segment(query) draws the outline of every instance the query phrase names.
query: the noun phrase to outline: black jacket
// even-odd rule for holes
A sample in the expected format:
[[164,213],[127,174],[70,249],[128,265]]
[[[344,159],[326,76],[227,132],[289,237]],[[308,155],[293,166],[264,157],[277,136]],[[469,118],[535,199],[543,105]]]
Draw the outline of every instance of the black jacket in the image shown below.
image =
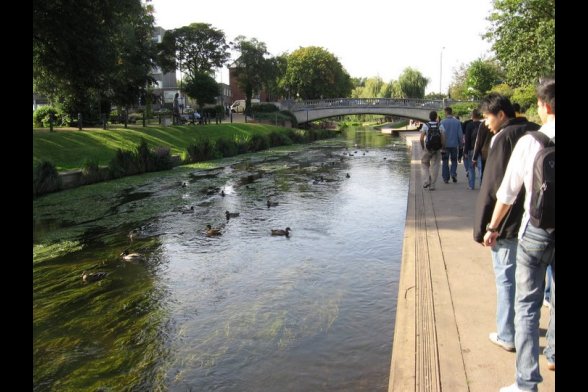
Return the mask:
[[[528,131],[538,130],[540,126],[523,118],[515,118],[509,120],[499,133],[493,145],[489,150],[481,186],[477,200],[474,215],[474,226],[473,235],[476,242],[482,243],[486,230],[486,225],[490,222],[496,201],[496,193],[501,184],[511,155],[517,141]],[[511,209],[499,227],[500,231],[499,238],[513,239],[517,237],[524,209],[524,204],[525,191],[523,187]]]

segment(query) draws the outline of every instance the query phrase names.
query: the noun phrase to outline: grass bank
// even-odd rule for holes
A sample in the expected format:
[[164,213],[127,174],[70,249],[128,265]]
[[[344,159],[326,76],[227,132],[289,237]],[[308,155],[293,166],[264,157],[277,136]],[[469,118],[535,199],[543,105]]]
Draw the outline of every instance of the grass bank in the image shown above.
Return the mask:
[[59,171],[83,168],[85,162],[89,160],[96,162],[100,165],[107,165],[116,154],[117,149],[130,150],[136,149],[142,138],[146,141],[149,147],[168,147],[173,155],[177,154],[182,156],[186,155],[186,148],[199,139],[208,139],[214,141],[222,137],[234,140],[249,139],[255,135],[268,135],[273,132],[283,133],[292,132],[292,129],[272,125],[262,124],[228,123],[230,124],[213,124],[202,126],[187,125],[166,127],[162,126],[154,126],[146,127],[131,125],[126,129],[122,127],[110,128],[106,130],[98,129],[85,129],[80,131],[75,128],[54,128],[55,132],[50,132],[46,129],[33,129],[33,167],[43,160],[51,161]]

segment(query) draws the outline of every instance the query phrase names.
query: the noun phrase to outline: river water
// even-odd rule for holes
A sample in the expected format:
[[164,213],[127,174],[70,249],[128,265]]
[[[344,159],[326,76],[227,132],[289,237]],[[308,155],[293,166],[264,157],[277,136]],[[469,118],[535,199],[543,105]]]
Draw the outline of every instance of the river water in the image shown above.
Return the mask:
[[[341,138],[231,158],[204,165],[193,165],[74,189],[39,198],[33,202],[33,390],[172,391],[387,391],[410,168],[407,151],[397,140],[373,130],[350,128]],[[108,273],[101,281],[82,283],[81,271]],[[119,256],[124,249],[141,254],[141,260],[128,262]],[[289,237],[271,235],[271,229],[292,228]],[[222,231],[220,236],[207,237],[206,224]],[[226,210],[240,215],[226,220]],[[267,207],[268,198],[278,205]]]

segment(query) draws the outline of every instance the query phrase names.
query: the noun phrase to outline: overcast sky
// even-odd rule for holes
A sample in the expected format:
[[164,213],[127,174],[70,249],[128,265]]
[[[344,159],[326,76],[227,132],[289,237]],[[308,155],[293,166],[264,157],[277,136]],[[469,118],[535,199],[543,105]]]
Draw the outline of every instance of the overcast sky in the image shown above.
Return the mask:
[[[210,24],[225,33],[227,41],[231,41],[238,35],[254,38],[265,43],[269,52],[273,55],[294,51],[300,47],[319,46],[334,54],[352,77],[368,77],[379,76],[386,82],[397,78],[404,69],[409,66],[417,69],[430,80],[425,92],[439,92],[442,56],[442,88],[445,93],[455,69],[480,57],[490,55],[490,44],[480,37],[490,26],[486,19],[492,9],[491,0],[372,0],[350,1],[316,0],[224,0],[212,2],[193,0],[151,0],[155,10],[155,24],[169,30],[197,22]],[[216,77],[218,81],[228,83],[228,72],[225,67]]]

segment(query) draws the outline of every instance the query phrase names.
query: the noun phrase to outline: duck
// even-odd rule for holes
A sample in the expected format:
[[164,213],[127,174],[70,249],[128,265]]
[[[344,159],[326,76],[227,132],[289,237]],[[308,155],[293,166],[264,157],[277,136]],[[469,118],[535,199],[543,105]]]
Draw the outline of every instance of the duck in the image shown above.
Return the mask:
[[109,274],[106,272],[100,272],[88,273],[85,271],[83,271],[81,276],[84,283],[93,282],[98,281],[106,277]]
[[346,178],[350,178],[350,174],[348,173],[346,173]]
[[134,229],[129,232],[128,237],[131,243],[132,241],[133,243],[133,239],[138,237],[138,236],[140,233],[140,229]]
[[209,237],[213,236],[217,236],[222,235],[220,229],[214,228],[212,228],[210,224],[207,224],[206,227],[206,235]]
[[225,189],[221,190],[220,194],[222,197],[226,197],[224,196],[226,195],[224,190]]
[[269,198],[267,201],[267,206],[268,208],[277,206],[279,203],[280,202],[275,202],[270,200]]
[[228,209],[225,213],[226,219],[229,220],[230,218],[234,218],[239,216],[241,214],[238,212],[229,212]]
[[186,214],[193,213],[194,211],[194,206],[190,206],[190,208],[185,208],[187,209],[182,210],[182,214]]
[[286,229],[271,229],[271,235],[274,236],[286,236],[288,237],[291,230],[289,227],[284,228]]
[[123,260],[128,261],[138,261],[142,259],[143,257],[141,254],[137,253],[129,253],[129,251],[127,248],[126,250],[122,252],[120,256],[121,256]]

